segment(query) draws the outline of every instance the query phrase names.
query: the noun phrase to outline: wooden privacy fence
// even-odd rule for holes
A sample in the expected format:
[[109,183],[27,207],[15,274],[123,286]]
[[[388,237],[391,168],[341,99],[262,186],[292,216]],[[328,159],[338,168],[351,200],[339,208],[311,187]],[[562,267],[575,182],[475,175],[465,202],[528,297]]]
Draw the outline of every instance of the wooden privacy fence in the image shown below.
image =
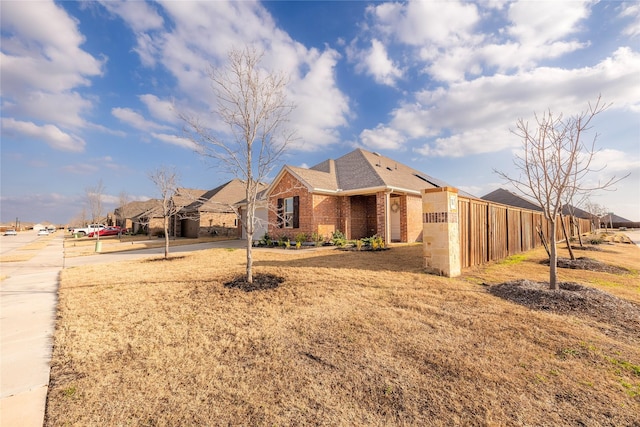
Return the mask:
[[[536,228],[541,229],[546,240],[550,242],[550,225],[543,213],[476,199],[472,199],[458,196],[459,235],[460,241],[460,262],[462,268],[469,267],[505,258],[511,255],[529,250],[543,244]],[[577,219],[574,228],[570,217],[564,217],[565,226],[569,236],[573,237],[590,230],[590,222],[586,219]],[[556,241],[564,240],[563,231],[558,217],[555,237]]]

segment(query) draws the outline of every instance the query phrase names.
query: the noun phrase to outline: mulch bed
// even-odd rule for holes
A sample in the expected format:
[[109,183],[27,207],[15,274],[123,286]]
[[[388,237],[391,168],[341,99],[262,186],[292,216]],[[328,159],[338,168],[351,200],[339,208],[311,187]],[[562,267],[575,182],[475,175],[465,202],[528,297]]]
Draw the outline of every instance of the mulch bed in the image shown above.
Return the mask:
[[259,274],[253,274],[253,279],[252,283],[246,282],[246,276],[244,275],[236,277],[224,284],[225,287],[239,289],[248,292],[272,289],[276,288],[286,280],[282,277],[270,274],[257,273]]
[[[597,260],[586,257],[579,257],[574,260],[558,257],[557,262],[557,267],[562,268],[577,269],[616,274],[625,274],[630,272],[624,268],[603,263]],[[541,263],[545,265],[549,265],[549,259],[544,259]]]
[[612,326],[613,330],[608,327],[600,327],[608,334],[622,334],[640,340],[640,306],[634,303],[619,298],[603,291],[571,282],[559,282],[560,290],[550,290],[548,282],[535,282],[527,280],[518,280],[490,286],[488,293],[535,310],[548,311],[559,314],[569,314]]

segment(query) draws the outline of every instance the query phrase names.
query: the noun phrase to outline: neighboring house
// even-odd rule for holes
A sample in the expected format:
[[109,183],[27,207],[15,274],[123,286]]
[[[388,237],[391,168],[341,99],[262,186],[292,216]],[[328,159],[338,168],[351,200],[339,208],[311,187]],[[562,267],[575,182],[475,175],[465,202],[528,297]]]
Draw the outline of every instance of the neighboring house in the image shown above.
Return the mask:
[[[292,239],[301,233],[311,236],[316,233],[327,239],[336,231],[342,231],[348,239],[357,239],[377,235],[382,237],[388,242],[413,242],[422,241],[422,189],[444,187],[448,184],[387,157],[361,149],[357,149],[337,159],[329,159],[309,169],[284,165],[264,195],[268,203],[268,232],[274,238],[286,236]],[[465,197],[476,197],[461,192]]]
[[[184,214],[183,209],[189,205],[202,199],[200,198],[208,191],[202,189],[178,188],[175,193],[171,198],[171,202],[173,205],[173,210],[174,214],[171,216],[169,224],[170,232],[171,236],[177,236],[186,237],[183,229],[184,221],[189,218]],[[198,237],[197,234],[190,237]]]
[[[611,227],[615,228],[624,227],[632,228],[638,224],[614,214],[609,214],[599,217],[595,216],[584,210],[570,205],[564,205],[562,208],[562,214],[565,216],[572,216],[583,219],[589,219],[595,228],[600,228]],[[501,188],[481,197],[482,199],[511,206],[523,208],[536,211],[542,211],[541,207],[521,196]],[[589,230],[580,230],[580,232],[585,232]]]
[[505,205],[512,206],[535,211],[540,211],[544,210],[537,204],[519,195],[509,191],[505,189],[500,188],[496,190],[485,195],[481,197],[481,199]]
[[[211,190],[198,195],[196,199],[184,204],[176,216],[174,222],[177,228],[177,234],[183,237],[197,237],[207,235],[221,235],[233,237],[239,237],[238,216],[236,205],[246,198],[245,182],[239,179],[234,179]],[[186,201],[184,195],[175,203],[182,203]],[[193,193],[188,197],[194,197]]]
[[619,216],[610,212],[603,217],[600,217],[599,222],[600,228],[618,228],[622,227],[629,228],[640,228],[640,222],[635,222]]
[[151,199],[144,201],[134,201],[129,203],[114,210],[114,216],[116,219],[116,225],[129,229],[133,233],[143,233],[156,232],[163,229],[162,218],[158,218],[160,210],[160,201],[156,199]]

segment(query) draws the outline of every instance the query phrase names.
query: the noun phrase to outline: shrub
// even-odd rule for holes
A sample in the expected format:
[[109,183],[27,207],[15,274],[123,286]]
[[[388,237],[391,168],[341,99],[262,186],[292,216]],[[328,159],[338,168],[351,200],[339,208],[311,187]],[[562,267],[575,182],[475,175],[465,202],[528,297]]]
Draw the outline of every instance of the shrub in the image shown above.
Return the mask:
[[278,246],[288,248],[290,244],[290,240],[288,236],[284,235],[280,237],[278,241]]
[[272,242],[272,240],[268,233],[265,232],[258,242],[259,245],[262,246],[271,246]]
[[343,247],[347,242],[345,235],[339,230],[337,230],[332,233],[331,242],[334,245],[339,247]]

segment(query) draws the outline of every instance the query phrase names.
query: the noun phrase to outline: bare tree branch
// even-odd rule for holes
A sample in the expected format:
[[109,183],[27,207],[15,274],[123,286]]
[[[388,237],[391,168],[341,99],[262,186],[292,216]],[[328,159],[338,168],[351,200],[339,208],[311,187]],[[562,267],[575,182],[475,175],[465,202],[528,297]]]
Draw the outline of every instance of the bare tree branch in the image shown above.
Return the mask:
[[196,118],[180,114],[181,119],[185,122],[185,133],[199,148],[199,154],[214,160],[226,170],[246,183],[246,220],[242,222],[247,240],[247,259],[246,280],[252,283],[252,243],[256,220],[255,211],[261,182],[265,181],[276,166],[288,146],[295,138],[294,132],[286,128],[288,117],[295,106],[287,101],[286,88],[289,79],[285,74],[266,71],[259,66],[263,55],[253,47],[248,46],[241,50],[231,50],[228,55],[228,65],[220,69],[211,67],[209,77],[212,83],[212,89],[217,101],[217,106],[214,112],[227,127],[227,133],[218,132],[205,126]]
[[517,178],[500,171],[493,170],[500,176],[511,183],[522,193],[532,197],[538,202],[551,226],[550,247],[550,289],[558,289],[557,281],[556,220],[562,209],[563,204],[577,195],[599,190],[608,189],[623,178],[612,177],[604,182],[600,182],[596,185],[588,185],[587,176],[596,170],[590,166],[598,152],[595,147],[597,133],[588,144],[583,143],[583,134],[590,129],[593,119],[609,107],[598,97],[595,103],[589,103],[586,110],[574,116],[564,118],[562,114],[556,116],[550,109],[541,116],[535,115],[536,129],[530,129],[528,122],[521,118],[516,123],[516,130],[512,132],[522,140],[523,155],[515,155],[514,164],[520,174]]
[[174,204],[172,199],[178,188],[178,183],[179,179],[177,173],[174,169],[164,166],[149,173],[149,178],[155,185],[160,195],[160,213],[163,219],[163,224],[165,243],[164,257],[167,259],[169,254],[169,220],[176,212],[179,208]]

